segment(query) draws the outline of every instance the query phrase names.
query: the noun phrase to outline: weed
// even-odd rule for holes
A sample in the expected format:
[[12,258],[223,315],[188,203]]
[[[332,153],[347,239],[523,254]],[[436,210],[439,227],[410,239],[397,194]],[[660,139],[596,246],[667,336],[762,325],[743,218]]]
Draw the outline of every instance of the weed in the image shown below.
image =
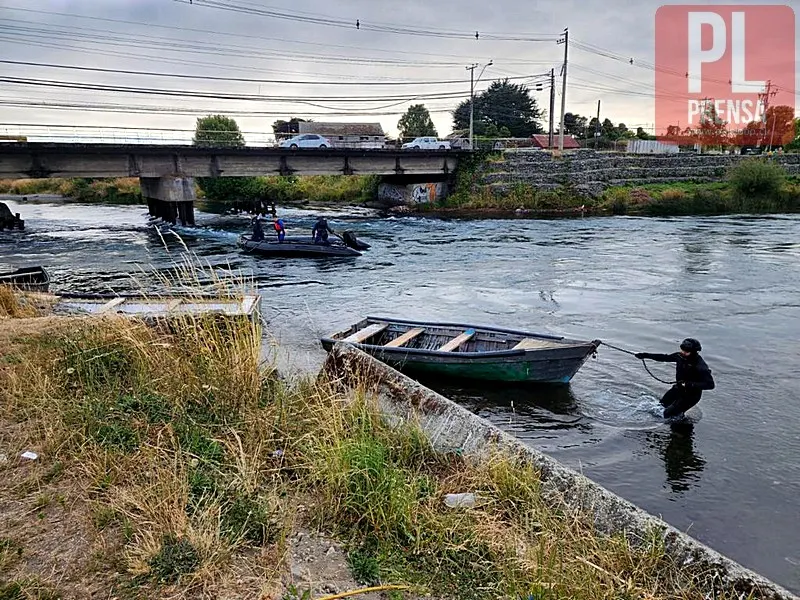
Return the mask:
[[200,565],[199,555],[195,547],[187,539],[177,539],[168,535],[162,541],[161,549],[149,562],[151,576],[159,583],[175,583],[183,576],[193,573]]
[[288,588],[285,594],[283,595],[281,600],[312,600],[311,590],[307,589],[302,592],[299,591],[293,583]]
[[376,548],[371,548],[366,545],[353,549],[347,553],[347,563],[355,580],[359,583],[365,585],[374,585],[378,583],[380,579],[380,565]]

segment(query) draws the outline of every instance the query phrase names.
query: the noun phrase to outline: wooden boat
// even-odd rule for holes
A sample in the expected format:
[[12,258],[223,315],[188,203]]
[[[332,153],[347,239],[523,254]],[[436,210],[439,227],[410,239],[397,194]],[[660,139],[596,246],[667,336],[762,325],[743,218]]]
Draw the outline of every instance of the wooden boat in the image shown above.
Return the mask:
[[361,252],[348,247],[334,240],[330,245],[315,244],[308,238],[285,238],[283,242],[278,242],[276,238],[267,236],[265,240],[260,242],[253,242],[249,235],[241,235],[238,244],[245,252],[266,256],[281,257],[348,257],[361,256]]
[[499,328],[456,324],[419,322],[389,318],[368,317],[348,328],[321,339],[322,346],[328,351],[338,342],[349,343],[404,373],[460,379],[500,382],[568,383],[600,344],[599,340],[587,341]]
[[221,298],[217,296],[175,296],[165,297],[134,295],[84,294],[63,294],[58,296],[53,308],[55,313],[72,313],[96,315],[117,314],[148,319],[157,319],[191,315],[195,316],[210,315],[233,316],[245,316],[252,321],[258,321],[260,314],[260,295],[247,295],[236,298]]
[[0,285],[8,285],[15,288],[29,291],[46,292],[49,290],[50,276],[46,269],[40,265],[36,267],[23,268],[12,272],[0,273]]

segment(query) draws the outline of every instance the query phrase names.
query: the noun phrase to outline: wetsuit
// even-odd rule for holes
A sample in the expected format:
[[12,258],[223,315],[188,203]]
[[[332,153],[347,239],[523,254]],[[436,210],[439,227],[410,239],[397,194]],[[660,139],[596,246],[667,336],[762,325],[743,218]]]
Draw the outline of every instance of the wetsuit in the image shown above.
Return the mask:
[[264,233],[260,220],[256,219],[253,225],[253,234],[251,239],[255,242],[259,242],[264,240]]
[[658,354],[642,353],[636,354],[637,358],[648,359],[660,362],[676,362],[676,384],[664,394],[660,402],[665,408],[663,418],[668,418],[681,415],[694,406],[701,400],[702,390],[712,390],[716,386],[710,370],[703,358],[696,354],[685,356],[677,352],[672,354]]
[[320,218],[315,224],[312,230],[312,235],[315,244],[322,244],[326,245],[329,244],[328,239],[328,232],[333,233],[328,224],[326,219]]

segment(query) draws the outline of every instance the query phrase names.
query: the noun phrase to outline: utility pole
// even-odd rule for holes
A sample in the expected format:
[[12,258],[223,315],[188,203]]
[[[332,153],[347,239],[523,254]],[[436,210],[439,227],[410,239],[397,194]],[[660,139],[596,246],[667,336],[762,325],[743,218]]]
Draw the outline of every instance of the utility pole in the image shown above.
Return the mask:
[[[474,119],[474,71],[479,65],[478,63],[474,63],[464,68],[471,71],[470,88],[470,124],[469,128],[470,150],[474,150],[474,125],[473,127]],[[478,82],[485,68],[493,64],[493,60],[490,60],[483,68],[478,77]]]
[[470,84],[470,115],[469,130],[470,150],[474,150],[473,137],[474,106],[474,71],[478,64],[474,63],[471,65],[466,67],[467,70],[470,70],[471,75]]
[[597,111],[595,131],[595,138],[598,138],[601,130],[600,118],[601,104],[601,100],[598,100]]
[[554,69],[551,69],[550,78],[550,97],[549,120],[549,139],[548,148],[553,150],[554,140],[554,121],[555,99],[555,80]]
[[563,78],[562,83],[561,114],[559,142],[559,150],[563,151],[564,141],[564,120],[566,100],[567,80],[568,47],[568,28],[564,28],[564,38],[557,41],[558,45],[563,43],[565,47],[562,74]]

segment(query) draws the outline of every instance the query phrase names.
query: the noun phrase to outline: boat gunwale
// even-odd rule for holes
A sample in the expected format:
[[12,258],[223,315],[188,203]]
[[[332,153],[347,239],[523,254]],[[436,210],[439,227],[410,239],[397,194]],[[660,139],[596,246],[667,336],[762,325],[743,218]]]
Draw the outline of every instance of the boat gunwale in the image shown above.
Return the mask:
[[580,342],[580,345],[573,345],[561,347],[526,349],[512,349],[493,351],[465,352],[440,352],[436,350],[431,350],[411,348],[398,348],[359,343],[347,342],[330,338],[322,338],[323,343],[330,342],[332,346],[338,343],[349,344],[370,354],[373,354],[366,349],[374,349],[383,354],[405,356],[409,355],[434,357],[455,360],[461,358],[471,359],[484,358],[494,358],[513,357],[529,355],[539,355],[574,348],[578,348],[586,350],[581,358],[575,357],[575,360],[581,360],[587,356],[600,345],[593,342]]
[[[467,359],[488,358],[521,357],[528,355],[539,355],[556,351],[561,351],[571,348],[577,348],[586,350],[583,359],[597,349],[601,343],[600,340],[580,340],[556,336],[488,326],[469,325],[454,323],[438,323],[385,318],[369,316],[352,325],[348,329],[334,333],[333,335],[341,335],[361,323],[372,321],[425,327],[436,327],[460,329],[472,329],[494,333],[510,334],[549,340],[564,342],[564,347],[506,349],[500,350],[461,352],[442,352],[435,350],[404,347],[388,347],[382,345],[348,342],[328,336],[320,338],[323,344],[328,343],[332,346],[338,343],[350,344],[371,354],[373,350],[383,354],[405,356],[409,355],[434,357],[455,360],[460,358]],[[575,360],[582,360],[576,357]]]

